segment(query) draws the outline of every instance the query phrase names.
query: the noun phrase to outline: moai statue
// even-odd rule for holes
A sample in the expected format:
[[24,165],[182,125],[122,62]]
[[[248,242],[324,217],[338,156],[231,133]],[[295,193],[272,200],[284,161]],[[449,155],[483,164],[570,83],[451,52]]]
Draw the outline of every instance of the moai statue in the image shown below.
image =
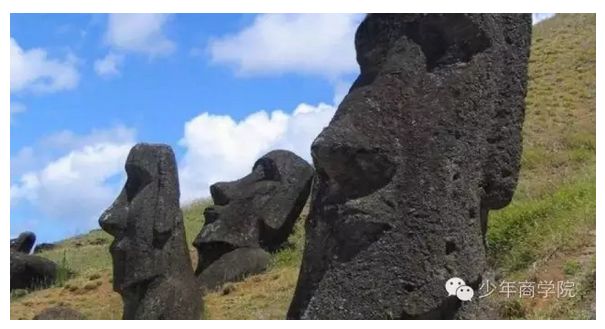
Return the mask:
[[196,273],[203,288],[210,291],[228,281],[237,281],[247,275],[261,272],[266,269],[269,261],[269,252],[276,250],[286,242],[293,229],[294,224],[305,204],[309,194],[314,169],[306,161],[289,151],[277,150],[268,153],[256,161],[250,174],[236,181],[217,183],[211,186],[210,191],[215,205],[206,209],[204,213],[205,223],[201,231],[194,241],[194,246],[198,249],[199,259]]
[[[510,202],[517,183],[521,151],[521,131],[524,115],[528,60],[532,27],[530,14],[369,14],[356,31],[355,45],[361,72],[329,124],[313,142],[311,149],[317,175],[312,192],[310,214],[306,223],[306,243],[297,287],[288,314],[289,319],[424,319],[479,318],[486,316],[477,292],[488,270],[484,241],[488,210],[504,207]],[[444,285],[455,281],[463,287],[464,296],[449,295]],[[474,289],[475,297],[468,301],[469,288]]]
[[36,239],[36,235],[32,232],[27,231],[22,233],[16,238],[10,240],[10,250],[13,251],[22,252],[28,254],[30,253],[35,243]]
[[138,144],[131,149],[126,162],[125,169],[128,177],[125,186],[110,208],[105,211],[99,221],[101,227],[115,238],[110,247],[113,263],[113,282],[114,290],[121,294],[124,303],[123,319],[199,319],[202,307],[202,295],[194,276],[185,236],[182,213],[179,204],[180,194],[176,161],[172,150],[168,145]]

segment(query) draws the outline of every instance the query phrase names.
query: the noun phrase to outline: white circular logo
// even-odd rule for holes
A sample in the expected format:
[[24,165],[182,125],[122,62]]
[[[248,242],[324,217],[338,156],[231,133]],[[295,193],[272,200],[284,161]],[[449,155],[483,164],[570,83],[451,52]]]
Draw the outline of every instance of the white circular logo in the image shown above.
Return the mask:
[[462,286],[466,286],[465,282],[461,278],[453,277],[446,281],[445,288],[448,293],[448,296],[452,296],[457,294],[456,293],[457,289]]
[[474,295],[474,291],[471,287],[467,286],[460,286],[456,291],[456,296],[462,301],[470,301]]

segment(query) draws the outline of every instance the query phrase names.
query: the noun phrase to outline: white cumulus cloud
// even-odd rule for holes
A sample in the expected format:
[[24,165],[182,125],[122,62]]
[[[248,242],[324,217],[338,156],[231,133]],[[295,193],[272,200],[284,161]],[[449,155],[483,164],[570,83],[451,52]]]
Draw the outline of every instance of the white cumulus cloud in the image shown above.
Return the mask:
[[257,16],[251,25],[234,34],[222,36],[211,41],[209,45],[209,51],[213,62],[233,66],[240,75],[273,75],[285,73],[297,73],[317,75],[332,79],[338,78],[339,76],[357,71],[357,65],[355,57],[354,40],[355,31],[363,16],[358,14],[262,14]]
[[14,38],[10,39],[10,82],[11,92],[30,91],[37,93],[48,93],[75,88],[79,81],[79,74],[77,68],[77,59],[72,55],[68,55],[63,59],[49,58],[47,51],[41,48],[34,48],[27,50],[22,49]]
[[94,66],[95,71],[99,76],[107,78],[118,76],[120,73],[119,67],[123,61],[124,56],[119,54],[115,54],[110,52],[103,58],[95,61]]
[[[105,132],[97,131],[89,135],[79,136],[72,133],[63,133],[63,137],[49,143],[58,147],[74,146],[75,148],[44,164],[40,168],[31,170],[21,174],[11,186],[11,199],[12,207],[26,206],[31,207],[45,216],[47,220],[53,221],[60,225],[69,225],[70,229],[85,230],[94,227],[98,217],[105,208],[109,206],[119,191],[124,177],[123,168],[128,153],[133,144],[134,131],[125,132],[123,127],[118,127]],[[18,154],[32,159],[32,152],[36,148],[28,148]],[[103,140],[102,136],[114,136]]]
[[109,46],[117,50],[128,52],[141,53],[152,57],[166,55],[172,53],[176,48],[175,43],[166,36],[163,29],[170,16],[166,14],[110,14],[108,21],[108,28],[105,35],[105,39]]
[[310,145],[314,139],[329,122],[335,111],[335,107],[324,103],[314,106],[302,103],[291,114],[278,110],[268,113],[264,111],[258,111],[237,122],[229,116],[204,113],[185,123],[184,135],[179,144],[187,149],[180,163],[180,169],[181,203],[187,203],[197,198],[209,196],[209,186],[218,181],[233,180],[245,175],[250,171],[254,161],[269,151],[276,149],[287,149],[311,162]]

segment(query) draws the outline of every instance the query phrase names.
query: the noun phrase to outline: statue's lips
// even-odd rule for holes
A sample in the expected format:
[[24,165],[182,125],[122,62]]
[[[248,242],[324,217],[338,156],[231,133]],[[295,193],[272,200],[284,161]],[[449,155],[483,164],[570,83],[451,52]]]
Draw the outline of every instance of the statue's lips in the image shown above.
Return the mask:
[[113,270],[113,274],[114,288],[117,291],[122,291],[127,288],[128,285],[125,284],[124,279],[126,276],[126,271],[125,267],[120,265],[124,264],[125,257],[125,253],[123,249],[117,246],[122,242],[116,238],[111,244],[109,250],[112,256]]
[[239,246],[235,245],[232,241],[228,241],[228,239],[215,239],[209,238],[201,241],[198,245],[198,247],[203,249],[213,247],[217,245],[222,245],[227,247],[227,248],[232,250],[243,247],[248,247],[246,246]]
[[393,227],[392,222],[387,218],[371,211],[358,207],[347,204],[341,204],[339,205],[333,204],[324,206],[320,220],[331,225],[338,233],[344,241],[349,241],[344,243],[350,243],[353,245],[363,244],[365,249],[368,245],[365,243],[372,243],[380,238],[385,232],[390,231]]
[[340,217],[345,218],[349,218],[353,217],[358,218],[371,219],[375,217],[372,213],[360,208],[348,205],[346,204],[326,204],[323,208],[325,214],[336,214]]
[[209,224],[215,222],[219,217],[219,212],[217,208],[217,206],[210,206],[205,209],[203,215],[204,213],[205,224]]
[[135,276],[128,271],[133,270],[133,268],[127,257],[128,252],[128,245],[125,239],[115,239],[111,244],[109,249],[112,256],[113,268],[113,276],[114,286],[117,291],[123,291],[131,289],[136,289],[136,285],[152,280],[158,275],[147,278],[143,278]]
[[[205,209],[204,214],[206,222],[192,244],[197,248],[205,248],[209,245],[218,244],[225,244],[233,246],[233,248],[246,247],[254,247],[258,246],[255,242],[257,238],[258,230],[255,224],[257,220],[252,208],[241,200],[243,202],[237,204],[234,202],[227,206],[212,206]],[[244,206],[244,210],[239,210]]]
[[[336,216],[344,218],[362,218],[369,221],[375,222],[379,221],[384,216],[373,210],[377,208],[376,201],[372,202],[373,206],[366,205],[365,199],[380,192],[378,191],[363,197],[337,202],[324,202],[321,208],[323,214],[328,214],[328,216]],[[394,212],[398,212],[393,205],[389,204],[382,198],[375,198],[381,203],[381,207],[385,209],[390,209]]]
[[119,241],[116,237],[116,239],[114,239],[110,246],[109,250],[113,257],[123,257],[125,253],[125,248],[121,247],[121,243],[122,245],[123,243],[121,239]]

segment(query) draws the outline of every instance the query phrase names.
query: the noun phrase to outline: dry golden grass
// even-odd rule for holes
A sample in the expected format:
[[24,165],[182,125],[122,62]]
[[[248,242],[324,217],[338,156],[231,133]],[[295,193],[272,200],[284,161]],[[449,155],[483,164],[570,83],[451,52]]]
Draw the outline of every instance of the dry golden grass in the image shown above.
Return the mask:
[[285,319],[285,315],[290,303],[297,280],[298,274],[298,268],[292,267],[276,269],[271,270],[266,273],[250,277],[242,282],[231,284],[227,284],[221,289],[215,292],[209,294],[204,298],[206,315],[211,319]]
[[72,308],[83,313],[87,319],[120,319],[122,310],[122,302],[121,298],[117,293],[113,292],[110,272],[104,272],[97,278],[92,279],[84,277],[80,277],[70,280],[62,287],[55,287],[48,289],[33,292],[23,297],[11,300],[11,304],[10,315],[11,319],[31,319],[45,308],[53,306],[64,306]]

